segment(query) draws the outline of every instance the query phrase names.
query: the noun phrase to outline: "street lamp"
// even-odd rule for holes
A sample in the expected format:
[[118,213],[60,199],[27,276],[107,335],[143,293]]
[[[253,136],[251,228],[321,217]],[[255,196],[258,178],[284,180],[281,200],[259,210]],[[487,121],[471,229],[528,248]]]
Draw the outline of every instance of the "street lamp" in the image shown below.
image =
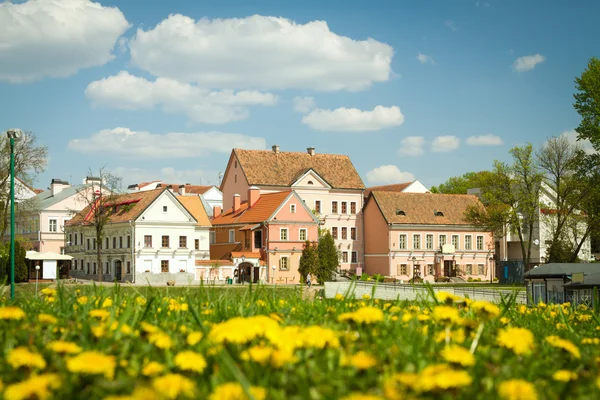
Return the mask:
[[35,289],[36,297],[38,294],[38,290],[37,292],[38,284],[38,275],[40,268],[40,266],[38,265],[35,266],[36,272],[36,282]]
[[10,241],[10,270],[11,292],[11,300],[14,300],[14,288],[15,284],[14,280],[15,268],[15,204],[14,181],[14,146],[15,140],[19,140],[22,136],[22,131],[19,129],[10,129],[5,132],[10,142],[10,179],[11,207],[10,211],[11,215],[10,230],[11,234]]

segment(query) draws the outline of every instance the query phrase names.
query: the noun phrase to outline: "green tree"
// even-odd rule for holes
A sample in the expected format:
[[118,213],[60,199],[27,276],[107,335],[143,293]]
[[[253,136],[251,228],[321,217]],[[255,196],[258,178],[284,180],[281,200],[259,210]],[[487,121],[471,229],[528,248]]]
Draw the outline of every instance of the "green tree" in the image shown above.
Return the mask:
[[[575,79],[576,87],[578,93],[574,94],[575,101],[574,107],[582,118],[580,124],[576,129],[579,139],[585,139],[589,140],[596,151],[600,153],[600,59],[593,57],[589,60],[587,69],[583,72],[581,76]],[[598,154],[590,155],[596,162],[600,160]]]
[[[28,271],[25,257],[26,255],[26,247],[21,244],[21,241],[17,240],[15,242],[15,282],[28,282]],[[0,283],[3,282],[10,283],[10,243],[6,242],[0,249]]]
[[480,188],[485,184],[491,173],[488,171],[481,171],[479,172],[467,172],[461,176],[449,178],[446,182],[436,186],[431,187],[430,191],[433,193],[452,194],[467,194],[467,189]]
[[319,255],[316,243],[312,243],[306,240],[299,263],[299,268],[300,278],[301,282],[304,282],[307,274],[311,273],[316,275],[319,265]]
[[320,284],[331,279],[333,275],[337,270],[339,265],[339,259],[334,240],[329,231],[327,231],[319,238],[318,247],[318,258],[319,260],[318,267],[315,273],[317,280]]

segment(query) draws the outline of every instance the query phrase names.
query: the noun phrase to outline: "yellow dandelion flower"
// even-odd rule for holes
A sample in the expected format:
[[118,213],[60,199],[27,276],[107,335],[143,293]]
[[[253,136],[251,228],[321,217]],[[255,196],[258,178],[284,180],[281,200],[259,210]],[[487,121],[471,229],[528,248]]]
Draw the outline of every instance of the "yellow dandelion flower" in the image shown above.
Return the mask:
[[343,400],[384,400],[384,398],[380,396],[367,394],[357,393],[352,393],[340,399]]
[[262,299],[258,299],[257,301],[256,299],[256,305],[259,307],[266,307],[267,303],[263,300]]
[[149,342],[158,348],[163,349],[169,349],[173,346],[173,342],[170,337],[170,336],[165,333],[159,331],[154,333],[150,334],[148,338]]
[[33,375],[24,381],[7,386],[4,395],[4,400],[25,400],[33,398],[44,400],[50,398],[52,394],[51,391],[60,388],[61,384],[60,377],[56,374],[44,374],[40,375]]
[[151,361],[144,366],[141,371],[142,375],[150,377],[153,376],[157,375],[162,373],[165,369],[164,365],[154,361]]
[[342,322],[345,321],[353,321],[357,323],[371,324],[373,323],[382,322],[384,319],[384,314],[382,310],[374,307],[366,306],[359,309],[353,312],[345,313],[341,314],[338,318],[338,321]]
[[581,340],[581,344],[592,344],[596,345],[600,344],[600,338],[584,338]]
[[102,303],[101,309],[102,308],[107,308],[111,307],[113,303],[112,299],[106,297]]
[[340,344],[337,332],[330,329],[317,326],[300,327],[298,326],[288,326],[283,329],[280,335],[276,336],[274,341],[272,338],[271,342],[279,348],[285,349],[306,348],[310,348],[323,349],[327,347],[332,348],[338,348]]
[[193,346],[199,343],[203,336],[203,333],[199,331],[196,331],[189,333],[187,337],[187,344],[191,346]]
[[392,306],[391,308],[390,306],[389,312],[392,313],[399,313],[401,310],[401,308],[397,306]]
[[460,365],[464,367],[468,367],[475,364],[475,357],[465,348],[458,345],[450,345],[443,349],[441,353],[442,357],[450,364]]
[[272,313],[268,315],[270,316],[269,317],[273,319],[279,323],[283,322],[283,318],[282,315],[276,313]]
[[241,353],[240,358],[246,361],[252,361],[262,365],[265,365],[270,362],[274,349],[270,347],[262,346],[253,346]]
[[468,307],[475,312],[479,316],[485,318],[494,318],[499,316],[501,311],[499,307],[496,305],[487,301],[473,301]]
[[335,300],[340,301],[344,300],[344,295],[340,293],[336,293],[335,297],[334,298]]
[[7,362],[15,369],[22,367],[42,369],[46,368],[46,363],[42,355],[31,351],[24,347],[17,347],[12,350],[8,353]]
[[175,365],[182,371],[192,371],[202,373],[207,365],[206,361],[203,356],[197,353],[192,351],[187,350],[179,352],[175,357],[174,360]]
[[576,345],[568,340],[553,335],[546,337],[546,341],[552,346],[563,350],[569,353],[574,357],[578,359],[581,358],[580,352]]
[[202,315],[210,315],[214,313],[214,310],[210,309],[206,309],[201,312]]
[[414,387],[417,390],[422,392],[441,391],[453,389],[471,385],[472,379],[470,375],[465,371],[459,370],[453,370],[448,364],[438,364],[436,365],[431,365],[423,369],[419,375],[418,382]]
[[360,370],[364,370],[369,369],[377,365],[377,361],[375,357],[363,351],[359,351],[358,353],[348,356],[342,357],[342,365],[348,365]]
[[40,293],[45,296],[52,296],[52,297],[56,296],[57,292],[55,289],[47,288],[45,288],[41,290]]
[[49,314],[48,314],[43,313],[38,315],[38,321],[42,324],[47,324],[52,325],[57,323],[58,322],[57,318]]
[[450,305],[454,303],[459,303],[465,300],[461,297],[444,291],[438,291],[440,292],[436,292],[435,296],[438,301],[445,304]]
[[513,351],[517,355],[529,354],[535,346],[533,333],[527,329],[523,328],[508,327],[499,331],[498,334],[497,341],[501,346]]
[[552,375],[553,380],[564,382],[574,381],[576,380],[578,376],[575,372],[567,370],[558,370]]
[[77,303],[81,305],[83,305],[87,304],[89,299],[88,298],[87,296],[82,296],[77,298]]
[[106,310],[100,309],[94,309],[90,311],[89,311],[88,315],[93,318],[96,318],[100,320],[104,320],[108,318],[110,316],[110,312]]
[[498,394],[501,399],[506,400],[537,400],[538,396],[535,387],[532,383],[519,379],[515,379],[511,380],[508,380],[501,383],[498,388]]
[[503,325],[507,325],[510,321],[510,319],[506,317],[502,317],[501,319],[500,317],[500,321]]
[[96,325],[98,326],[93,326],[91,329],[93,335],[97,338],[101,338],[105,336],[107,332],[107,329],[105,325]]
[[135,301],[137,305],[143,306],[147,303],[146,299],[144,297],[138,296],[140,297],[136,297]]
[[82,351],[81,347],[76,344],[72,342],[64,341],[53,341],[48,343],[47,347],[51,350],[56,353],[63,354],[74,354],[78,353]]
[[20,320],[24,318],[25,317],[25,313],[21,308],[12,306],[7,306],[5,307],[0,307],[0,320]]
[[459,328],[455,330],[451,330],[447,332],[443,331],[438,332],[435,337],[436,342],[443,342],[446,340],[446,336],[448,333],[449,339],[452,343],[462,344],[466,339],[466,334],[464,328]]
[[153,388],[165,398],[170,399],[174,399],[182,397],[186,397],[191,398],[195,397],[196,388],[194,382],[190,379],[184,376],[177,374],[172,374],[172,373],[153,379],[152,384]]
[[281,328],[277,322],[268,316],[259,315],[245,318],[243,317],[235,317],[220,323],[213,326],[209,334],[209,340],[215,343],[222,343],[227,342],[239,344],[247,343],[256,338],[262,337],[275,339],[280,336]]
[[[228,383],[222,384],[216,387],[209,397],[209,400],[247,400],[248,398],[240,384],[236,382],[230,382]],[[262,400],[266,399],[266,395],[267,393],[265,389],[260,387],[251,386],[249,390],[252,396],[256,400]]]
[[67,368],[70,372],[91,375],[103,375],[108,379],[113,379],[116,366],[116,360],[114,356],[110,356],[96,351],[87,351],[67,360]]
[[459,310],[451,306],[441,305],[443,306],[436,306],[433,310],[432,316],[434,320],[440,322],[448,324],[458,324],[462,323],[462,319],[460,315]]
[[144,321],[143,320],[140,324],[141,330],[147,333],[153,333],[158,332],[161,330],[159,328],[154,325],[148,323]]

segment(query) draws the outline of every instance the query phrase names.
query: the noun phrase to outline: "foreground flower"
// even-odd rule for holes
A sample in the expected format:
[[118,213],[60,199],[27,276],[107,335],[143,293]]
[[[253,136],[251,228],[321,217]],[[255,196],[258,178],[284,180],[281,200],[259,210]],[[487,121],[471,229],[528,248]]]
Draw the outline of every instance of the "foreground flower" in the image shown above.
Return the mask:
[[12,350],[11,350],[7,357],[7,361],[14,369],[18,369],[20,367],[27,367],[32,368],[43,369],[46,367],[46,363],[44,359],[40,354],[29,351],[26,347],[18,347]]
[[448,364],[437,364],[426,367],[419,375],[418,382],[412,387],[416,390],[420,392],[443,391],[451,389],[455,389],[471,385],[472,379],[470,375],[465,371],[452,369]]
[[501,383],[498,388],[498,394],[501,399],[506,400],[535,400],[538,398],[535,386],[531,383],[524,380],[518,379],[513,379]]
[[499,331],[497,340],[500,345],[512,351],[518,355],[529,354],[534,348],[534,337],[531,331],[524,328],[518,328],[508,327],[510,328],[503,329]]
[[477,315],[483,318],[494,318],[500,315],[500,308],[496,305],[487,301],[475,301],[470,304],[470,309],[474,311]]
[[446,303],[444,304],[450,305],[454,303],[460,303],[465,301],[462,297],[443,291],[438,291],[440,292],[436,292],[435,296],[437,300],[441,303]]
[[563,339],[557,336],[547,336],[546,341],[552,346],[564,350],[569,353],[574,357],[578,359],[581,358],[580,350],[571,342],[569,340]]
[[89,311],[88,315],[91,317],[96,318],[100,320],[104,320],[108,318],[110,316],[110,312],[106,310],[100,309],[94,309],[90,311]]
[[141,374],[145,376],[154,376],[159,374],[163,372],[165,368],[164,365],[161,364],[155,361],[152,361],[148,363],[142,368]]
[[191,351],[183,351],[176,354],[174,359],[174,363],[180,370],[185,371],[194,371],[199,373],[203,372],[207,365],[206,361],[203,356],[195,352]]
[[460,316],[459,310],[451,306],[441,305],[443,306],[436,306],[433,310],[433,319],[436,321],[448,324],[459,324],[462,322],[462,318]]
[[[209,397],[209,400],[244,400],[248,399],[248,398],[240,384],[235,382],[231,382],[223,384],[216,387]],[[266,389],[259,387],[252,386],[248,389],[255,400],[262,400],[266,399]]]
[[168,374],[161,377],[155,378],[152,382],[153,388],[165,398],[170,399],[175,399],[180,397],[187,397],[191,398],[195,396],[195,385],[193,381],[186,377],[178,374]]
[[267,316],[260,315],[245,318],[243,317],[235,317],[213,326],[209,335],[209,339],[215,343],[222,343],[226,342],[240,344],[248,343],[256,338],[264,337],[272,339],[280,335],[281,329],[277,321]]
[[196,331],[195,332],[191,332],[187,337],[187,341],[188,345],[193,346],[200,342],[203,336],[202,332]]
[[47,347],[56,353],[63,354],[74,354],[79,353],[82,351],[81,347],[76,344],[72,342],[64,341],[53,341],[48,344]]
[[41,324],[45,324],[52,325],[57,323],[58,322],[57,318],[49,314],[45,314],[43,313],[38,315],[38,320]]
[[173,345],[173,343],[170,337],[165,333],[159,331],[149,335],[148,339],[150,343],[161,349],[170,349]]
[[475,364],[475,357],[465,348],[458,345],[450,345],[442,350],[441,354],[444,359],[449,363],[459,365],[466,367],[471,366]]
[[34,375],[24,381],[7,386],[4,395],[4,400],[24,400],[34,398],[40,400],[44,400],[50,398],[52,389],[58,389],[61,384],[60,377],[56,374],[45,374],[41,375]]
[[20,320],[24,318],[25,317],[25,313],[21,308],[17,307],[8,306],[6,307],[0,307],[0,320]]
[[342,359],[342,365],[349,365],[357,369],[364,370],[369,369],[377,365],[377,361],[375,357],[363,351],[359,351],[359,352],[350,356],[344,356]]
[[567,370],[558,370],[552,375],[553,380],[565,382],[574,381],[576,380],[578,376],[575,372]]
[[113,379],[116,366],[116,361],[114,356],[110,356],[96,351],[87,351],[67,360],[67,368],[70,372],[91,375],[103,375],[108,379]]
[[384,398],[376,395],[372,395],[359,393],[352,393],[340,399],[343,400],[384,400]]
[[384,314],[381,309],[369,306],[361,308],[354,312],[350,312],[341,314],[338,318],[339,322],[348,321],[353,321],[357,323],[371,324],[372,323],[380,322],[384,320]]

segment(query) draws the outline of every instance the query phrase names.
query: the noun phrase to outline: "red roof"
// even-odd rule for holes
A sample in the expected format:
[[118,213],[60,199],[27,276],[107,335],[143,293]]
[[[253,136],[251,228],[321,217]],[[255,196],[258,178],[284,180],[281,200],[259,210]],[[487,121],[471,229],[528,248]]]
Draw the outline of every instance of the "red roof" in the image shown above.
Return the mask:
[[285,191],[283,192],[279,192],[266,194],[262,194],[257,201],[252,207],[248,208],[248,202],[246,201],[242,203],[240,209],[234,212],[232,208],[224,212],[219,216],[214,218],[211,222],[213,226],[219,225],[250,224],[262,223],[268,219],[286,199],[291,192],[289,191]]
[[369,195],[372,191],[395,192],[403,192],[407,187],[411,185],[414,181],[410,181],[412,182],[408,182],[395,184],[376,186],[367,188],[364,193],[364,197],[368,197]]

